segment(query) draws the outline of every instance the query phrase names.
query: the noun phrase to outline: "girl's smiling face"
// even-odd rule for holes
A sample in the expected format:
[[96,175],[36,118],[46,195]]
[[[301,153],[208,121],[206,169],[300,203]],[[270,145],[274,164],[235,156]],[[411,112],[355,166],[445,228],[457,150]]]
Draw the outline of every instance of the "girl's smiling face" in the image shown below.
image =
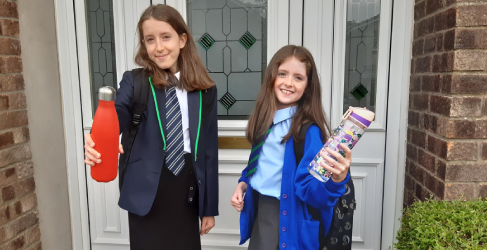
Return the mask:
[[181,49],[185,46],[187,39],[187,35],[185,34],[179,35],[169,23],[163,21],[159,21],[153,18],[148,19],[142,25],[144,43],[150,59],[161,69],[167,69],[174,74],[179,71],[178,60]]
[[302,97],[307,85],[308,80],[306,72],[306,64],[300,61],[294,57],[290,57],[290,58],[284,61],[278,68],[278,73],[276,78],[274,82],[274,89],[277,100],[277,108],[278,110],[290,107],[295,106]]

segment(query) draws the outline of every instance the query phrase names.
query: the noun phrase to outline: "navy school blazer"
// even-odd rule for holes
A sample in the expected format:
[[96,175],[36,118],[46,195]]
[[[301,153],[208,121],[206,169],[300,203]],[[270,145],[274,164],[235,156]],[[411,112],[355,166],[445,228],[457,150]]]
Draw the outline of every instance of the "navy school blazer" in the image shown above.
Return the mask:
[[[153,96],[150,92],[147,107],[142,116],[132,149],[120,193],[119,206],[131,213],[143,216],[149,213],[155,198],[159,183],[161,171],[165,160],[164,144],[160,130]],[[191,155],[198,187],[199,217],[219,215],[218,208],[218,160],[217,93],[216,86],[212,86],[210,107],[202,107],[210,109],[207,117],[203,117],[199,135],[198,150],[195,149],[196,139],[198,132],[200,101],[200,91],[187,92]],[[119,121],[120,131],[125,131],[132,121],[133,111],[134,79],[131,71],[126,71],[123,76],[116,96],[115,105]],[[155,88],[161,121],[165,137],[167,135],[165,115],[165,90]],[[195,152],[197,152],[197,159],[195,160]],[[123,145],[125,150],[128,145]]]

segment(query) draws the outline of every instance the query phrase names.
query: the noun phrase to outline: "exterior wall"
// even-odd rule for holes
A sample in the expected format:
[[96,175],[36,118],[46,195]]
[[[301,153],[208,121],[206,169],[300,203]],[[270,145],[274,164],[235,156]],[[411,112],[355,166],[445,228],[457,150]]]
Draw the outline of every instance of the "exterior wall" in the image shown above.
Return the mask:
[[60,76],[58,60],[54,1],[50,0],[17,0],[20,18],[20,38],[24,70],[23,74],[25,81],[25,92],[27,96],[27,110],[30,132],[30,142],[35,171],[36,189],[38,200],[38,205],[42,245],[43,249],[64,250],[72,249],[72,238],[69,202],[65,143],[63,123]]
[[5,250],[22,249],[36,250],[41,248],[39,221],[37,207],[36,184],[34,180],[34,165],[32,161],[31,147],[25,90],[23,74],[23,65],[19,35],[19,16],[17,3],[5,0],[0,0],[0,191],[0,248]]
[[465,198],[487,197],[487,124],[487,14],[487,2],[483,0],[416,0],[414,12],[414,34],[409,103],[408,136],[404,203],[409,206],[415,199],[426,199],[432,194],[435,198],[449,200]]

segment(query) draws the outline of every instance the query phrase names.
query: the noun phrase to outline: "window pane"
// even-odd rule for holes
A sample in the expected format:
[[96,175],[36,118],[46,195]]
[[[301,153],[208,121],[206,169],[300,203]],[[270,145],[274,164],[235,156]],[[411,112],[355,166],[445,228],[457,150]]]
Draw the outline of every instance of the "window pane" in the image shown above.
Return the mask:
[[92,111],[94,116],[98,103],[98,91],[101,86],[111,86],[117,89],[115,55],[115,50],[113,16],[113,9],[112,0],[86,0],[86,8],[88,24],[88,36],[91,80],[92,100]]
[[380,12],[380,0],[348,0],[348,7],[346,33],[345,79],[344,90],[344,112],[350,106],[360,106],[375,111],[377,79],[378,47]]
[[218,113],[219,119],[246,119],[255,106],[255,102],[260,88],[264,70],[267,61],[266,54],[267,0],[200,0],[196,1],[187,0],[188,23],[195,41],[198,52],[210,76],[217,85],[218,91]]

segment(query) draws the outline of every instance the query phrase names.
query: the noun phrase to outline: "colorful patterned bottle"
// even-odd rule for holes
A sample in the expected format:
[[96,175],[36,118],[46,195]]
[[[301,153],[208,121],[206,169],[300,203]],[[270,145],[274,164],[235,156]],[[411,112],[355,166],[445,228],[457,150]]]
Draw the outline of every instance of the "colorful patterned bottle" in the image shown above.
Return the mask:
[[339,126],[335,129],[333,133],[317,155],[315,157],[308,167],[309,173],[324,183],[331,178],[332,173],[321,166],[320,162],[324,161],[329,165],[320,155],[321,152],[336,160],[337,159],[326,152],[325,148],[329,148],[340,153],[343,156],[345,156],[344,151],[339,146],[339,144],[344,143],[351,149],[352,149],[364,133],[366,128],[370,125],[374,118],[375,114],[371,111],[367,110],[364,108],[358,108],[350,107],[348,111],[344,114],[343,119]]
[[118,167],[119,141],[119,122],[115,107],[115,102],[116,90],[112,87],[105,86],[99,89],[99,104],[93,120],[92,131],[91,135],[94,143],[95,143],[95,150],[100,153],[102,162],[91,168],[91,175],[94,180],[100,182],[108,182],[113,180],[117,177]]

